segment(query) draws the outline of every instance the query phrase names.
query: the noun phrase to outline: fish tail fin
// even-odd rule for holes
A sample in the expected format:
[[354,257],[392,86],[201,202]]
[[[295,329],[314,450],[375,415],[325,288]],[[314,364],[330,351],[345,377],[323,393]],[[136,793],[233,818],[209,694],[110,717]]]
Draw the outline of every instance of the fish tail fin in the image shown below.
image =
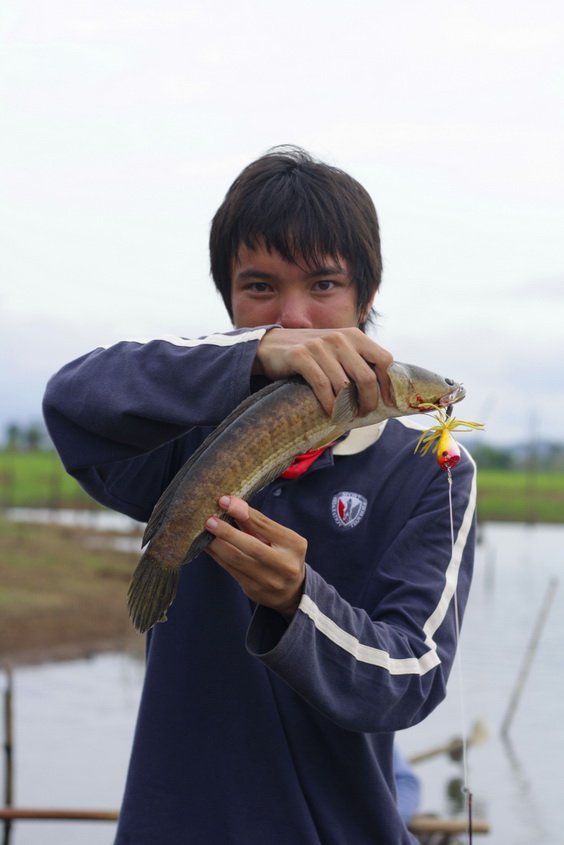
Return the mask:
[[145,633],[158,622],[166,621],[166,612],[176,594],[180,573],[180,568],[172,567],[165,567],[148,551],[143,555],[134,572],[129,586],[127,599],[129,615],[136,630],[140,633]]

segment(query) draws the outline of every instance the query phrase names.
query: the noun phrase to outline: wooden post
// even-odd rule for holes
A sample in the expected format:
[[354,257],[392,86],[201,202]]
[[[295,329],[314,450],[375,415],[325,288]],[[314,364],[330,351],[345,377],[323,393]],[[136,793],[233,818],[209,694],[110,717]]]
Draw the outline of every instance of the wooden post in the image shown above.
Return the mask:
[[[6,808],[10,808],[13,803],[13,725],[12,710],[13,688],[13,681],[11,669],[6,669],[7,684],[4,696],[4,748],[5,772],[4,801]],[[12,821],[10,818],[4,818],[4,845],[9,845],[11,833]]]

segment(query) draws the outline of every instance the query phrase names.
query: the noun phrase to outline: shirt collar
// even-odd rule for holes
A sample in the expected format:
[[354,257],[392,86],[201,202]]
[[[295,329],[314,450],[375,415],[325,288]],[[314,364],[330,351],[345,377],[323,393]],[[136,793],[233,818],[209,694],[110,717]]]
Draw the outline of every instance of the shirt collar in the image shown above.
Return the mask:
[[384,431],[387,419],[373,425],[352,429],[347,438],[337,443],[332,449],[333,455],[342,456],[353,455],[361,452],[376,442]]

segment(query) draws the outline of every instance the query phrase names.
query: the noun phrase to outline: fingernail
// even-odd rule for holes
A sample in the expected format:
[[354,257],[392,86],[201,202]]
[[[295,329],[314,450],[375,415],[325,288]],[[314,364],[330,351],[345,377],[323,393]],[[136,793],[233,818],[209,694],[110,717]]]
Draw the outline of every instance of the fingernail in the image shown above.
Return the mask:
[[215,530],[219,524],[218,520],[212,517],[213,518],[209,518],[206,522],[206,528],[210,529],[211,530]]
[[231,497],[227,496],[221,496],[219,500],[219,505],[224,508],[227,509],[229,506],[231,501]]

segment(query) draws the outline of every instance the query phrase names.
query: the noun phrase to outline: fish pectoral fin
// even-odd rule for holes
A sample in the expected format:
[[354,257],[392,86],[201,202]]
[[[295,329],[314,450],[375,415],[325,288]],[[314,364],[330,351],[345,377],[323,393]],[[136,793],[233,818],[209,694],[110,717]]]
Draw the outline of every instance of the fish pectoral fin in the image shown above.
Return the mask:
[[331,419],[332,423],[336,426],[344,427],[346,430],[346,426],[354,420],[358,412],[358,393],[356,385],[350,381],[338,394],[336,398]]
[[333,428],[331,434],[326,436],[320,441],[315,443],[310,447],[310,451],[322,448],[332,443],[345,432],[342,428],[338,430]]
[[182,561],[182,565],[189,563],[202,552],[204,551],[209,544],[215,537],[207,531],[204,531],[199,534],[195,538],[188,549],[186,555]]
[[[196,537],[190,546],[182,562],[182,565],[189,563],[208,547],[209,544],[216,536],[207,531],[203,531]],[[218,517],[230,525],[236,526],[236,523],[234,519],[226,514],[223,514]]]

